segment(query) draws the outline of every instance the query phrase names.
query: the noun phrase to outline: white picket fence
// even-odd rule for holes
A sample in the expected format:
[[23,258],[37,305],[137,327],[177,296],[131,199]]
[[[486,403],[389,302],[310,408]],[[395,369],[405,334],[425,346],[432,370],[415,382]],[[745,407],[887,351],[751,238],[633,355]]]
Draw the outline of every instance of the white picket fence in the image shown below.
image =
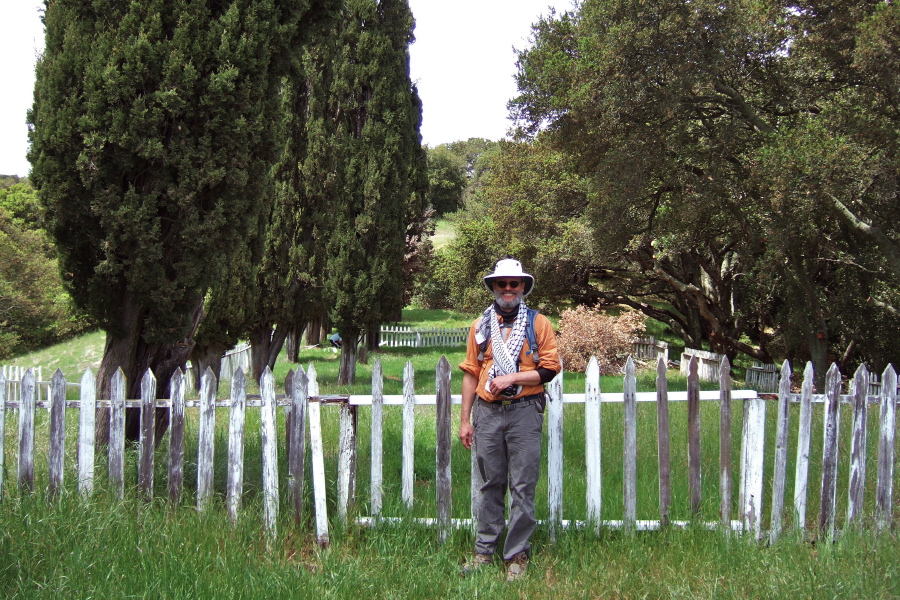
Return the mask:
[[778,366],[774,364],[765,364],[758,361],[754,361],[753,365],[747,369],[745,377],[745,383],[748,388],[755,389],[761,392],[770,393],[777,392],[780,381],[780,370]]
[[691,358],[695,357],[698,361],[698,368],[699,376],[701,381],[718,381],[719,377],[720,369],[724,356],[712,352],[695,349],[686,348],[681,356],[680,371],[683,375],[687,375]]
[[[23,376],[21,401],[7,400],[5,378],[0,376],[0,440],[5,434],[5,411],[18,410],[18,485],[25,490],[34,488],[35,408],[50,407],[49,493],[54,496],[64,489],[65,409],[79,410],[78,489],[84,495],[92,494],[94,475],[94,420],[96,407],[110,407],[109,483],[121,498],[124,493],[124,412],[126,407],[141,408],[141,432],[138,456],[138,492],[148,499],[153,493],[154,430],[155,406],[170,409],[168,494],[176,502],[183,494],[185,407],[199,407],[196,506],[204,511],[213,493],[213,446],[216,408],[230,410],[226,496],[228,516],[234,521],[241,508],[243,478],[244,418],[248,407],[261,409],[263,520],[269,535],[276,536],[279,480],[275,410],[281,406],[286,413],[287,482],[295,514],[302,513],[306,445],[310,448],[316,535],[322,545],[329,539],[321,413],[322,405],[337,404],[341,410],[337,478],[337,517],[346,522],[354,505],[357,450],[357,406],[371,405],[371,457],[370,514],[358,520],[373,524],[383,520],[383,423],[385,407],[402,406],[402,436],[401,501],[412,508],[414,484],[414,439],[416,406],[436,406],[435,447],[437,516],[420,521],[436,525],[442,540],[453,527],[471,526],[472,518],[451,519],[450,455],[455,436],[451,430],[451,406],[461,399],[450,394],[450,364],[443,357],[436,369],[437,394],[415,395],[413,365],[407,364],[402,395],[385,396],[380,362],[373,366],[372,395],[320,397],[314,367],[289,374],[285,396],[276,396],[273,374],[267,370],[261,379],[259,399],[247,398],[242,368],[232,378],[230,399],[216,400],[217,383],[209,370],[203,377],[199,401],[185,401],[183,377],[179,371],[173,378],[170,399],[156,400],[155,378],[149,371],[143,379],[141,400],[124,399],[125,380],[120,370],[112,379],[112,400],[96,399],[94,378],[89,370],[82,376],[80,401],[66,401],[63,373],[54,374],[50,402],[36,402],[34,373],[28,372]],[[727,359],[723,360],[718,391],[699,391],[699,360],[694,358],[688,372],[688,392],[668,392],[665,363],[658,360],[656,392],[637,393],[634,361],[628,360],[622,393],[602,393],[596,360],[588,366],[585,394],[562,394],[562,375],[548,384],[549,400],[546,411],[548,446],[548,528],[552,539],[565,527],[614,527],[634,531],[689,524],[670,520],[671,480],[682,472],[670,465],[669,402],[687,402],[688,454],[687,477],[692,515],[699,515],[701,503],[700,402],[718,402],[720,419],[719,521],[693,525],[747,532],[762,539],[766,435],[765,416],[768,404],[753,391],[732,391]],[[867,396],[868,372],[861,366],[850,395],[840,395],[840,373],[835,365],[828,373],[826,394],[812,394],[812,365],[807,365],[801,394],[790,393],[790,366],[783,364],[777,412],[768,539],[777,540],[783,528],[790,402],[800,403],[793,503],[793,528],[802,537],[806,530],[806,512],[812,416],[814,406],[824,406],[824,424],[819,531],[828,538],[835,536],[839,419],[839,403],[852,404],[853,420],[846,528],[863,523],[863,492],[866,482],[867,417],[870,403],[880,408],[874,524],[880,530],[891,524],[897,377],[891,366],[884,372],[884,392],[878,397]],[[580,519],[563,519],[563,418],[565,405],[584,404],[586,449],[587,513]],[[659,520],[637,521],[637,402],[656,402],[659,488]],[[601,464],[623,459],[623,520],[604,520],[602,507],[610,492],[601,488]],[[601,457],[601,412],[607,403],[624,404],[624,447],[614,456]],[[737,515],[733,515],[731,438],[732,400],[744,401]],[[472,458],[469,514],[478,506],[479,473]],[[0,445],[0,473],[4,460]]]
[[653,336],[644,336],[636,339],[632,345],[634,359],[651,360],[655,361],[662,357],[665,362],[668,363],[668,343],[658,339]]
[[444,347],[465,345],[469,328],[428,328],[422,329],[400,326],[380,326],[380,346],[387,347],[411,347],[415,348],[428,347]]

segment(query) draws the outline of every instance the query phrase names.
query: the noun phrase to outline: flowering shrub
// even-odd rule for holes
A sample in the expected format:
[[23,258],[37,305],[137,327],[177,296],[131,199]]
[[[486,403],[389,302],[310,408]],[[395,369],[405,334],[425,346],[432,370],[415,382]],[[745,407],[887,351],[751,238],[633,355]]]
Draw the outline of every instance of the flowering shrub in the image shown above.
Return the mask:
[[581,306],[563,311],[559,325],[560,333],[558,342],[560,354],[566,370],[584,372],[592,356],[596,356],[602,373],[620,372],[623,368],[628,356],[632,351],[632,343],[645,331],[643,314],[633,311],[627,311],[618,316],[611,316],[601,313],[599,309]]

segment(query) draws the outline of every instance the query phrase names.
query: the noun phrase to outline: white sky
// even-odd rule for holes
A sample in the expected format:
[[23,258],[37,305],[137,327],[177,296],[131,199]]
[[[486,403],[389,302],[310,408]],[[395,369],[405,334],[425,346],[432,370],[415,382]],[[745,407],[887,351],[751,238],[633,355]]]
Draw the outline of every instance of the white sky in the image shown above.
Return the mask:
[[[516,93],[514,48],[521,49],[527,45],[531,24],[549,12],[548,6],[554,6],[560,11],[571,9],[571,0],[408,0],[416,22],[416,41],[411,47],[411,78],[417,83],[424,113],[421,131],[424,143],[430,146],[476,137],[498,140],[504,137],[510,125],[506,104]],[[26,113],[33,100],[34,66],[36,57],[43,49],[43,30],[38,11],[43,5],[42,0],[5,0],[0,27],[0,54],[2,58],[4,89],[0,94],[0,174],[24,176],[28,174]]]

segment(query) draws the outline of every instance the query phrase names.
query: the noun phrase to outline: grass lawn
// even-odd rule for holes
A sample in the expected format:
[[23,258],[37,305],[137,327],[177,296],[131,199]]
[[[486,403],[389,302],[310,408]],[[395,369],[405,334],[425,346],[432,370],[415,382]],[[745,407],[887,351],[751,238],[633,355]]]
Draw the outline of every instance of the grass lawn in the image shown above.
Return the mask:
[[[695,529],[626,534],[605,528],[598,535],[581,530],[564,530],[551,542],[547,526],[539,526],[534,537],[534,558],[524,581],[507,586],[499,562],[465,580],[457,575],[459,564],[471,550],[474,537],[470,529],[456,530],[445,544],[437,543],[435,530],[402,520],[404,516],[433,517],[435,513],[434,408],[421,406],[416,409],[414,506],[409,513],[400,501],[401,407],[384,407],[384,516],[401,517],[401,523],[368,528],[352,525],[342,529],[335,520],[338,411],[332,407],[322,409],[329,514],[332,518],[330,548],[315,546],[309,478],[302,522],[294,523],[286,490],[285,455],[279,453],[282,492],[277,540],[268,544],[262,525],[259,411],[248,410],[243,509],[236,527],[228,523],[224,505],[228,414],[217,410],[216,459],[213,503],[203,514],[195,509],[197,410],[189,408],[185,472],[186,495],[176,507],[165,502],[167,435],[156,454],[155,501],[143,503],[129,483],[122,503],[106,492],[105,453],[97,455],[97,493],[89,500],[80,499],[75,490],[77,412],[67,411],[65,494],[53,502],[46,498],[48,414],[37,412],[36,493],[28,494],[16,489],[17,414],[7,414],[0,521],[0,589],[4,598],[480,598],[894,598],[900,596],[900,546],[895,533],[849,532],[834,543],[800,540],[786,519],[786,533],[774,547],[747,537]],[[401,394],[401,372],[408,361],[416,368],[416,393],[434,393],[434,366],[443,354],[451,361],[454,393],[459,393],[462,349],[399,349],[371,354],[369,364],[358,366],[356,386],[336,386],[339,355],[328,349],[308,348],[299,355],[304,369],[314,363],[323,393],[368,394],[373,361],[379,358],[385,371],[385,394]],[[564,434],[563,519],[585,518],[584,406],[565,405]],[[603,519],[622,519],[622,406],[603,405]],[[657,519],[658,487],[655,405],[638,406],[638,519]],[[700,520],[715,521],[718,516],[718,409],[714,403],[703,403],[703,498]],[[689,519],[685,404],[672,405],[673,520]],[[58,365],[72,380],[92,352],[102,353],[103,334],[90,334],[70,352],[61,347],[21,359],[33,364]],[[457,443],[452,449],[453,518],[469,517],[469,453]],[[368,515],[369,479],[369,408],[359,411],[359,455],[355,515]],[[817,513],[822,424],[819,415],[814,425],[808,519],[811,524]],[[838,527],[845,517],[849,428],[842,425]],[[463,323],[472,317],[408,311],[403,321]],[[741,414],[739,402],[734,408],[734,501],[736,506]],[[538,519],[548,518],[545,447],[542,479],[536,494]],[[772,465],[775,410],[769,407],[765,467]],[[565,392],[584,392],[584,375],[566,373]],[[125,481],[136,482],[136,450],[129,447]],[[637,385],[642,392],[654,389],[654,373],[642,370]],[[622,377],[603,377],[602,391],[621,391]],[[279,391],[288,369],[297,367],[280,360],[274,370]],[[684,389],[684,379],[672,373],[669,389]],[[877,442],[869,448],[870,480],[877,451]],[[866,488],[866,515],[871,515],[874,494]],[[792,437],[789,469],[793,469],[796,438]],[[452,428],[458,427],[459,409],[454,407]],[[283,413],[279,411],[278,433],[283,437]],[[840,423],[852,421],[845,408]],[[765,494],[771,494],[769,470]]]

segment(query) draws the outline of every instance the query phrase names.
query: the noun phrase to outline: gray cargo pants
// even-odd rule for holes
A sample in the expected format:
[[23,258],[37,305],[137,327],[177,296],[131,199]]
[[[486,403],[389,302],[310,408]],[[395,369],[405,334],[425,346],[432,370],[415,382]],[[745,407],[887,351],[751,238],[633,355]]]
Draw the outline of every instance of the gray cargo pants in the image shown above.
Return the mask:
[[[477,515],[478,522],[475,549],[478,554],[494,554],[505,524],[508,529],[502,556],[507,561],[523,551],[530,553],[530,538],[536,526],[534,496],[540,470],[543,413],[535,401],[528,401],[506,406],[476,398],[473,410],[473,424],[477,466],[484,482],[480,490],[482,495]],[[505,498],[508,487],[512,499],[508,523],[505,519]]]

